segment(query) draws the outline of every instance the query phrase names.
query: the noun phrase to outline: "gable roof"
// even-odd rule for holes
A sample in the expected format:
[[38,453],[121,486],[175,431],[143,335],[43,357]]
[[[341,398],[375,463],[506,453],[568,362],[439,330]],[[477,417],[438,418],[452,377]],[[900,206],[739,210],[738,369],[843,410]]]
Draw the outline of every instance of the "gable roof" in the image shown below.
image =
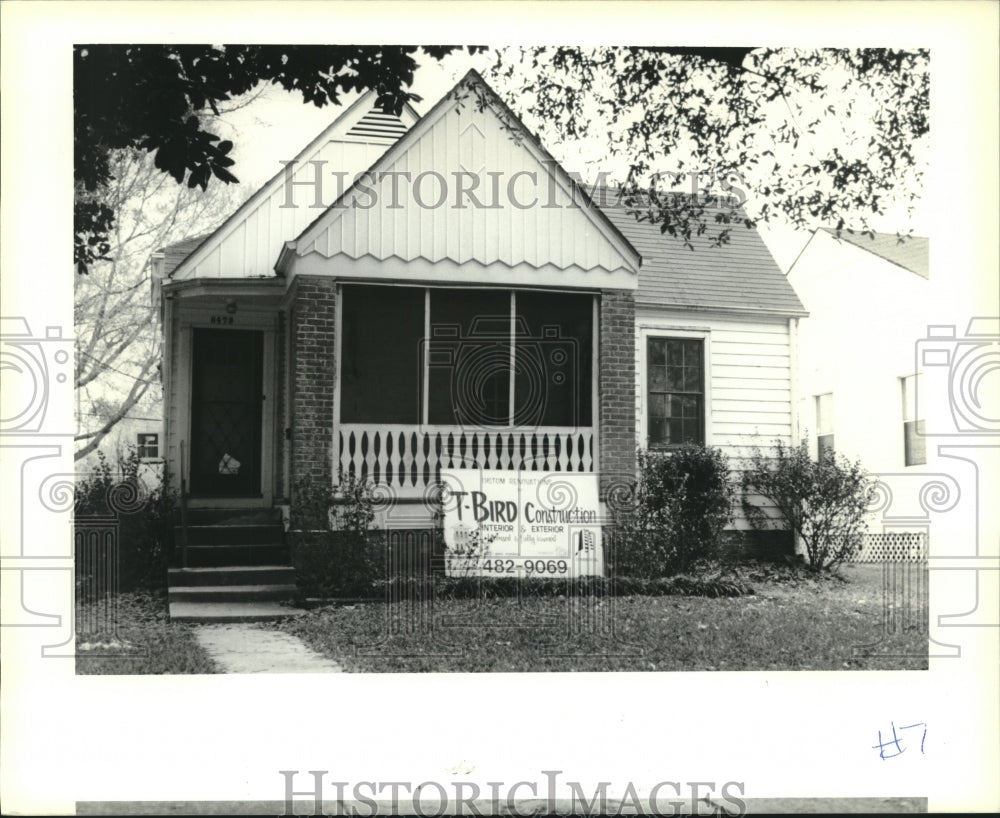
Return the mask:
[[[591,205],[589,198],[577,183],[550,154],[474,69],[469,71],[431,110],[372,165],[365,174],[343,193],[332,206],[322,213],[292,242],[288,242],[275,267],[279,274],[286,272],[294,257],[317,251],[325,233],[350,212],[353,218],[360,208],[353,206],[358,196],[370,196],[368,185],[362,186],[361,181],[369,183],[382,177],[434,128],[448,112],[463,106],[467,95],[474,95],[480,111],[490,110],[512,136],[513,141],[528,150],[542,170],[552,178],[563,194],[579,205],[572,210],[584,215],[599,235],[612,246],[631,273],[637,273],[641,256],[606,215],[598,208]],[[367,248],[363,246],[349,254],[353,258],[364,255]],[[371,208],[362,206],[365,211]]]
[[[319,154],[330,141],[352,141],[391,145],[400,127],[407,128],[405,120],[409,120],[411,124],[419,120],[419,114],[408,102],[404,106],[401,117],[391,115],[378,119],[382,112],[373,107],[378,91],[370,90],[363,94],[302,149],[290,163],[293,167],[306,165]],[[287,167],[283,167],[237,209],[215,230],[203,236],[196,246],[177,264],[165,274],[170,278],[182,278],[191,272],[232,233],[244,223],[282,187],[286,177]],[[367,127],[351,133],[362,122],[374,123],[377,119],[379,127]],[[266,264],[269,273],[272,259]]]
[[[496,105],[508,121],[516,124],[523,138],[572,194],[580,209],[602,236],[633,260],[638,269],[637,303],[655,306],[796,316],[808,314],[786,278],[781,272],[757,231],[735,223],[728,244],[712,248],[709,236],[692,237],[693,251],[680,239],[660,232],[658,225],[638,221],[618,199],[616,191],[597,187],[588,192],[567,174],[477,73],[471,70],[455,88],[469,81],[484,91],[488,100]],[[370,173],[390,164],[431,127],[447,106],[450,92],[374,163]],[[169,274],[184,262],[177,258],[196,250],[245,213],[260,191],[213,234],[176,243],[165,249],[165,273]],[[305,243],[321,222],[330,221],[331,217],[354,188],[350,189],[300,233],[296,242],[286,242],[275,267],[280,272],[292,255],[309,250]],[[351,113],[350,109],[299,155],[301,161]],[[356,117],[351,129],[364,122],[375,123],[369,114]],[[283,173],[279,173],[268,185],[280,184]]]
[[[925,279],[929,279],[929,239],[925,237],[911,236],[901,241],[897,234],[875,233],[873,237],[867,234],[842,232],[839,239],[880,257]],[[836,232],[829,228],[820,228],[826,233],[836,239]]]
[[[693,250],[686,247],[682,239],[660,231],[659,225],[637,219],[620,199],[616,190],[601,188],[594,192],[595,201],[643,257],[636,303],[657,306],[799,316],[807,315],[807,311],[756,230],[735,220],[727,243],[714,248],[708,235],[690,237]],[[717,209],[709,208],[706,217],[713,222]]]

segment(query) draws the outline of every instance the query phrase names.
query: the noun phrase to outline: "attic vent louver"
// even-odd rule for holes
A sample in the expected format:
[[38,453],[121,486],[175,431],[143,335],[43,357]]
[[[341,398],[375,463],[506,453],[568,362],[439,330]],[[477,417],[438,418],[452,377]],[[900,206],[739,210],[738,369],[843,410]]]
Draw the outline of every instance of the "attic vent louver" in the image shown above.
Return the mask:
[[385,112],[380,109],[372,109],[363,117],[347,132],[347,136],[363,139],[375,138],[396,140],[405,134],[407,130],[406,125],[394,114]]

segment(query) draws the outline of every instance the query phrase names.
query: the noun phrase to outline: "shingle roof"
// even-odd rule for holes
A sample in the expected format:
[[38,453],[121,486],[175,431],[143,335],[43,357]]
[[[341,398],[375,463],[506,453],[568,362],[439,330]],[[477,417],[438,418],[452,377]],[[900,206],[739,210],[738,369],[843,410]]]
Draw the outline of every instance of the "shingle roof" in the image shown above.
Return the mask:
[[613,190],[599,189],[594,192],[594,201],[642,256],[636,302],[660,306],[801,315],[807,314],[801,302],[756,230],[746,228],[739,220],[732,223],[729,242],[718,247],[711,247],[711,235],[714,231],[714,211],[708,210],[709,229],[705,235],[691,238],[692,250],[686,247],[683,240],[661,232],[658,225],[635,219]]
[[[925,237],[912,236],[901,241],[896,234],[875,233],[874,238],[866,234],[842,232],[839,238],[844,241],[870,252],[924,278],[929,280],[929,239]],[[828,228],[821,228],[827,233],[835,237],[835,231]]]
[[163,274],[168,277],[178,265],[212,234],[211,233],[207,233],[196,237],[186,239],[167,246],[160,250],[164,256]]

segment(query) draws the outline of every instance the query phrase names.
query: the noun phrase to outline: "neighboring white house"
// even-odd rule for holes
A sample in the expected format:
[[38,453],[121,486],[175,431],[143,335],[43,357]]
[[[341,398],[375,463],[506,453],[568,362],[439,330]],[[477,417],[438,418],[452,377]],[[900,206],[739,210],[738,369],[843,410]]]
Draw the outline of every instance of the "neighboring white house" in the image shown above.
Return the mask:
[[893,503],[892,526],[881,525],[880,510],[873,515],[874,534],[891,531],[927,532],[926,514],[921,512],[918,493],[928,460],[924,426],[926,401],[918,400],[922,377],[915,346],[926,336],[932,297],[929,266],[929,240],[913,236],[901,242],[894,234],[843,234],[838,240],[830,230],[815,230],[788,271],[788,278],[810,315],[801,323],[798,340],[799,418],[814,457],[829,449],[861,463],[882,481],[886,503]]
[[[557,163],[475,72],[471,72],[423,118],[407,107],[397,116],[374,108],[374,93],[364,95],[301,153],[287,173],[279,173],[210,236],[173,246],[154,257],[154,294],[160,301],[164,333],[164,454],[175,483],[183,482],[193,506],[269,508],[286,504],[303,478],[330,485],[341,471],[354,471],[390,487],[399,501],[429,522],[428,492],[445,466],[596,473],[604,497],[615,482],[635,478],[636,447],[666,447],[688,441],[719,445],[734,455],[747,443],[795,439],[793,360],[795,324],[806,312],[755,230],[735,226],[730,244],[715,248],[697,238],[694,249],[629,215],[610,191],[583,187]],[[484,353],[462,378],[456,375],[468,350]]]
[[[99,447],[77,462],[76,469],[78,473],[87,474],[99,463],[100,453],[104,455],[110,468],[117,473],[119,463],[135,451],[139,458],[138,475],[150,490],[162,482],[164,461],[161,450],[162,430],[162,402],[156,394],[148,394],[116,423],[103,439]],[[107,421],[107,417],[94,411],[95,403],[80,407],[77,412],[77,435],[98,431]]]

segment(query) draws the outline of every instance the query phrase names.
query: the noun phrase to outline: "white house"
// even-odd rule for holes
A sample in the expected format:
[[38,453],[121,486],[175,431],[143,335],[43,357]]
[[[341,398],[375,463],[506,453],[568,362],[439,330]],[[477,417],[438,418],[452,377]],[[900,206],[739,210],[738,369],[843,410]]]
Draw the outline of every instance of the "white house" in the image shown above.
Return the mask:
[[474,71],[422,117],[406,107],[398,116],[376,109],[372,92],[361,97],[213,234],[166,249],[154,258],[154,286],[164,325],[164,456],[195,509],[268,509],[287,505],[303,479],[331,486],[341,472],[357,472],[390,489],[414,526],[430,523],[428,498],[442,469],[456,466],[598,474],[603,499],[617,483],[635,478],[636,446],[666,447],[688,440],[718,445],[735,454],[757,434],[790,442],[795,436],[795,325],[806,312],[755,231],[737,227],[730,244],[714,249],[696,239],[695,251],[630,215],[609,190],[587,190],[561,167]]
[[894,506],[891,517],[897,521],[887,528],[878,514],[872,515],[876,538],[885,533],[927,532],[917,495],[928,460],[924,428],[926,400],[918,400],[922,378],[916,344],[926,337],[931,300],[928,239],[914,236],[902,242],[894,235],[843,234],[840,239],[823,229],[814,232],[788,271],[788,278],[810,314],[799,329],[799,417],[814,456],[828,449],[860,461],[868,471],[880,479]]

